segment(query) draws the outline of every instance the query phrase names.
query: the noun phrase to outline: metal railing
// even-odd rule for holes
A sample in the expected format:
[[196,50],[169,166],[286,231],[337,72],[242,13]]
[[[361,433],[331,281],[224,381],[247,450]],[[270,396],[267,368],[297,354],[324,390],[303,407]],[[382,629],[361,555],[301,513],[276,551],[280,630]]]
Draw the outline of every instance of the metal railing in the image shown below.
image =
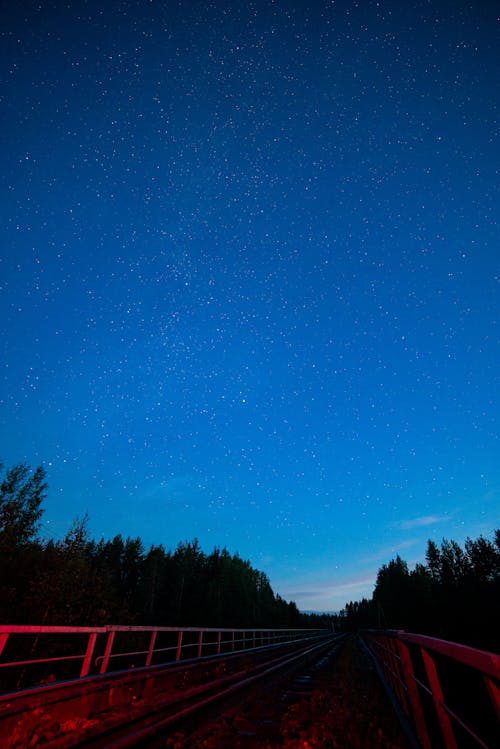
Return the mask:
[[[91,675],[107,673],[112,666],[112,671],[124,671],[135,668],[240,652],[324,637],[332,632],[322,629],[256,629],[132,626],[108,625],[96,627],[33,626],[29,625],[0,625],[0,691],[47,683],[62,679],[81,678]],[[16,678],[1,678],[6,673],[16,673]]]
[[371,631],[362,632],[362,638],[375,659],[384,682],[399,705],[412,728],[422,749],[451,749],[474,748],[491,749],[499,745],[500,731],[500,656],[463,645],[431,637],[399,631]]

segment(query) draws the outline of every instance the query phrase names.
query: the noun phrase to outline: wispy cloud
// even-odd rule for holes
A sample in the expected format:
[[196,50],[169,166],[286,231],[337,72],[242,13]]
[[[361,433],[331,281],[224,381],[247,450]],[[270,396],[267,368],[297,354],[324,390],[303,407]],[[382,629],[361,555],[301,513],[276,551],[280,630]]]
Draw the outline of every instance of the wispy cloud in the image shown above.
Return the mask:
[[416,528],[425,527],[448,521],[450,516],[426,515],[411,519],[399,521],[394,525],[404,530],[408,530]]

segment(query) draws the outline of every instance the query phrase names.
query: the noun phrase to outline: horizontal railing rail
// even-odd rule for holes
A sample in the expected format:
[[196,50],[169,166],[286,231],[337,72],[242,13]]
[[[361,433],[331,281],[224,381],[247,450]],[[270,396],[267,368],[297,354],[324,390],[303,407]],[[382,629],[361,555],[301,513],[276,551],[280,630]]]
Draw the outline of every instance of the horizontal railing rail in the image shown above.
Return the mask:
[[319,638],[331,634],[330,630],[295,628],[233,628],[169,627],[108,625],[95,627],[36,626],[30,625],[0,625],[0,691],[8,691],[51,682],[62,679],[83,678],[90,675],[107,673],[111,667],[116,671],[206,657],[215,656]]
[[464,645],[427,636],[393,630],[380,631],[372,630],[362,632],[362,638],[376,661],[381,675],[392,696],[396,700],[412,727],[422,749],[453,749],[472,748],[492,749],[497,746],[500,733],[500,656]]

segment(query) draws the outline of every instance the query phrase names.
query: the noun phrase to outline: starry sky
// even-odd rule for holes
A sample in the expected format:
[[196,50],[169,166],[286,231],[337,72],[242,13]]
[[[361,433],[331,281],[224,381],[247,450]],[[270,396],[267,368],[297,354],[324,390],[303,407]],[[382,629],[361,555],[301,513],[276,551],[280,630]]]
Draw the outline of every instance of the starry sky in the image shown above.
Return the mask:
[[133,536],[169,548],[197,536],[205,552],[225,545],[268,574],[274,590],[304,610],[333,610],[371,593],[378,568],[398,553],[410,563],[424,560],[426,541],[489,534],[500,522],[500,476],[498,456],[499,252],[498,140],[499,14],[494,2],[445,0],[316,0],[178,0],[2,0],[0,30],[1,191],[0,212],[0,458],[8,466],[21,461],[46,466],[50,488],[41,532],[46,537],[61,538],[75,518],[89,512],[92,537]]

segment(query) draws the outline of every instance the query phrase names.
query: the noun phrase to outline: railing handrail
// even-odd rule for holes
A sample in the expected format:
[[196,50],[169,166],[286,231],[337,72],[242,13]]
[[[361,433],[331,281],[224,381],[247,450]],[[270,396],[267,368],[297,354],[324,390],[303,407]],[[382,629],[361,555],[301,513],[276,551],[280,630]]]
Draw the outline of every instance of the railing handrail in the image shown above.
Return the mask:
[[331,630],[327,628],[311,627],[304,627],[300,628],[286,627],[277,628],[252,626],[246,627],[197,627],[138,625],[118,625],[84,626],[36,625],[0,625],[0,634],[35,634],[39,633],[51,634],[103,633],[113,631],[134,632],[150,632],[154,631],[177,632],[181,631],[188,632],[286,632],[326,632]]
[[0,625],[0,634],[45,634],[84,633],[106,633],[106,626],[81,626],[39,625]]
[[483,673],[496,678],[500,678],[500,655],[492,652],[478,649],[467,645],[430,636],[407,632],[404,630],[366,630],[367,633],[375,635],[380,634],[389,635],[400,639],[406,642],[415,644],[432,651],[453,659],[463,664],[479,670]]

